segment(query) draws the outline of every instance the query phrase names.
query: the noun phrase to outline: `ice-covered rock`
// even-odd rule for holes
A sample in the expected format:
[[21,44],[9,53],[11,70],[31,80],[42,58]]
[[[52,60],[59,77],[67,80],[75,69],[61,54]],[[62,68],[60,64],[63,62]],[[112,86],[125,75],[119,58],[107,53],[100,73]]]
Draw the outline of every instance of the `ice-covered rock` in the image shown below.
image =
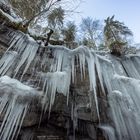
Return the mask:
[[[14,32],[12,36],[9,40],[9,48],[0,61],[0,76],[9,75],[16,79],[11,79],[6,76],[0,78],[1,112],[3,112],[5,108],[8,112],[5,120],[3,120],[4,123],[1,127],[1,137],[4,140],[9,138],[15,134],[10,131],[15,126],[17,127],[22,119],[21,114],[26,114],[26,110],[29,106],[30,99],[36,97],[36,92],[34,88],[39,90],[42,94],[42,98],[39,99],[42,104],[42,115],[51,111],[51,110],[55,112],[63,111],[65,116],[72,116],[73,123],[71,127],[77,130],[78,128],[78,119],[91,122],[91,123],[95,122],[95,128],[97,124],[103,121],[106,125],[100,127],[109,139],[126,140],[137,140],[140,136],[139,130],[140,128],[140,121],[139,117],[140,113],[140,102],[139,104],[140,96],[139,92],[140,90],[140,58],[139,54],[128,55],[120,58],[111,55],[107,52],[97,52],[84,46],[81,46],[75,49],[71,50],[62,46],[47,46],[47,48],[41,46],[29,36],[19,32]],[[23,85],[23,82],[31,86],[35,88]],[[10,117],[13,120],[13,124],[9,121]],[[18,110],[17,117],[15,114],[16,110]],[[5,123],[6,119],[9,122]],[[14,96],[10,98],[12,94]],[[72,133],[75,134],[74,130]]]

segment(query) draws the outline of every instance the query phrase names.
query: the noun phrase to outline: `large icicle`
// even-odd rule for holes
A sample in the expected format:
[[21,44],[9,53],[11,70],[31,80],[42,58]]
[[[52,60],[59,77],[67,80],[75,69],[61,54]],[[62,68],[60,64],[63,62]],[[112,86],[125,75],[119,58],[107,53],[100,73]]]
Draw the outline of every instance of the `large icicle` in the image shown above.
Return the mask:
[[[97,113],[97,115],[100,121],[100,118],[98,106],[97,94],[96,89],[96,85],[97,87],[96,82],[96,78],[95,63],[95,56],[94,58],[95,53],[94,56],[89,50],[89,56],[85,59],[87,59],[88,67],[89,76],[90,84],[90,89],[91,95],[93,91],[95,102]],[[91,100],[91,104],[92,106],[92,102]],[[90,99],[92,99],[91,97]]]
[[16,61],[18,54],[17,56],[17,52],[13,51],[10,52],[9,50],[8,52],[6,52],[0,61],[0,74],[1,76],[6,74],[9,70],[11,68],[15,65],[15,61]]
[[103,75],[100,64],[100,59],[104,59],[101,57],[98,56],[100,55],[95,55],[95,60],[96,68],[99,80],[99,83],[100,81],[102,91],[104,94],[105,96],[105,91],[103,83],[103,79],[102,75]]
[[[24,64],[25,66],[25,67],[22,73],[21,79],[24,74],[25,74],[29,67],[31,63],[34,59],[37,53],[39,46],[32,38],[27,35],[24,34],[20,32],[16,32],[18,33],[14,33],[13,37],[10,42],[10,45],[4,56],[2,58],[0,62],[1,69],[0,70],[1,75],[5,75],[8,70],[12,67],[15,66],[13,75],[16,76],[20,69]],[[10,50],[16,51],[16,53],[14,52],[10,52]],[[18,58],[15,56],[18,55]],[[13,64],[17,63],[16,64],[16,65]]]
[[[22,66],[25,64],[25,68],[23,72],[22,76],[25,74],[31,63],[34,59],[38,49],[39,45],[35,42],[31,40],[29,41],[31,42],[28,42],[25,49],[24,50],[24,51],[21,56],[21,59],[17,65],[16,69],[15,70],[15,76],[17,74],[21,67]],[[23,45],[19,44],[22,45],[18,47],[20,47]]]

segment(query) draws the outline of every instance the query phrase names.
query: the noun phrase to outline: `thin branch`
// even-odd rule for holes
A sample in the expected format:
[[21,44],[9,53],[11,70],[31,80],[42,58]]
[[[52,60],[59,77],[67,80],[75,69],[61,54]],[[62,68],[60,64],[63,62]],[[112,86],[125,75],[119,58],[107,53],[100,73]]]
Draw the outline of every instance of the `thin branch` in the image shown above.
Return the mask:
[[25,26],[29,26],[30,23],[36,18],[43,15],[44,13],[48,12],[51,8],[52,7],[57,3],[60,1],[58,0],[56,0],[54,3],[53,0],[51,0],[51,1],[47,8],[37,14],[30,19],[25,25]]

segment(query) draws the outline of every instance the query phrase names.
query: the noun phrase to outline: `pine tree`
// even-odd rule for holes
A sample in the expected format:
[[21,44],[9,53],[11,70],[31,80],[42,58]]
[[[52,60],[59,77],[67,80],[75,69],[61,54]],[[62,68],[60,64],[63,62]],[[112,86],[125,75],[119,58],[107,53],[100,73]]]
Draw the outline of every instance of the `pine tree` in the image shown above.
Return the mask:
[[105,21],[104,33],[106,44],[109,48],[111,51],[111,53],[121,55],[121,50],[122,52],[123,47],[127,42],[127,40],[123,40],[125,39],[122,37],[127,36],[132,36],[132,33],[130,29],[121,22],[117,20],[114,20],[114,16],[110,17],[108,17]]

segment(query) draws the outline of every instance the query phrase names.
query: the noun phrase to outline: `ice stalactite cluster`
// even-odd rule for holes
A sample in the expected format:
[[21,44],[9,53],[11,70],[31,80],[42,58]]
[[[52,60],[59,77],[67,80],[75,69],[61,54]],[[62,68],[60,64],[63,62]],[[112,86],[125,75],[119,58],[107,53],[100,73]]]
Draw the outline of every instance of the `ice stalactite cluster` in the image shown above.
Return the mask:
[[[71,84],[75,84],[77,79],[76,80],[77,71],[80,71],[77,73],[80,73],[81,77],[81,81],[84,80],[86,73],[86,65],[88,69],[88,70],[90,85],[90,91],[95,100],[97,115],[99,119],[99,111],[98,106],[97,95],[96,86],[97,88],[96,81],[97,79],[95,78],[99,77],[100,85],[101,83],[102,90],[104,93],[104,90],[102,78],[102,74],[100,70],[100,66],[99,59],[103,59],[103,58],[98,56],[94,51],[86,47],[82,46],[73,50],[70,50],[64,47],[60,46],[48,46],[48,50],[50,49],[51,51],[52,59],[49,72],[45,74],[42,75],[43,78],[46,77],[44,80],[44,85],[43,89],[45,89],[45,93],[44,91],[45,97],[43,103],[45,104],[49,97],[50,99],[50,109],[54,102],[56,92],[61,93],[62,93],[67,96],[67,100],[69,100],[69,92]],[[92,100],[90,106],[94,105],[92,103],[93,101]]]
[[22,69],[21,80],[22,78],[22,77],[26,72],[31,64],[35,57],[39,46],[32,38],[27,35],[25,35],[21,33],[15,33],[11,39],[10,43],[9,41],[10,46],[9,47],[0,61],[0,75],[4,75],[13,67],[12,75],[14,75],[14,77],[21,71],[21,67]]
[[[21,33],[15,33],[11,39],[9,48],[8,49],[5,53],[0,62],[0,66],[1,76],[6,75],[8,75],[19,80],[20,80],[24,79],[24,76],[27,72],[31,65],[32,66],[34,71],[35,75],[31,74],[31,77],[37,80],[38,84],[33,85],[36,89],[40,82],[43,82],[42,93],[43,91],[42,106],[43,112],[47,112],[46,111],[48,108],[50,113],[53,104],[54,104],[56,93],[61,93],[67,96],[67,103],[68,105],[69,97],[69,92],[71,84],[78,82],[76,78],[77,71],[81,72],[81,81],[84,80],[86,73],[86,66],[88,67],[88,71],[90,80],[90,91],[95,100],[97,115],[99,119],[99,113],[96,89],[96,74],[98,75],[99,79],[100,80],[102,80],[101,74],[99,68],[100,70],[99,58],[95,53],[92,49],[92,51],[86,47],[82,46],[76,49],[72,50],[66,48],[62,46],[48,46],[47,48],[47,52],[45,49],[41,56],[39,56],[40,52],[39,51],[39,45],[31,38],[27,35],[25,35]],[[31,80],[26,79],[29,85]],[[102,81],[100,81],[100,82],[102,86],[101,86],[103,89],[103,85]],[[93,106],[92,100],[89,106]],[[36,65],[40,63],[40,65],[38,66]],[[42,71],[42,68],[44,68],[44,71]],[[39,66],[40,66],[42,67],[40,69]],[[98,74],[96,71],[97,68]],[[47,61],[49,60],[50,62]]]
[[[81,46],[73,50],[70,50],[62,46],[48,46],[48,48],[49,56],[51,52],[51,61],[49,73],[48,71],[45,75],[43,72],[41,78],[45,80],[43,88],[44,93],[43,104],[43,108],[44,112],[46,111],[49,106],[49,111],[50,111],[55,99],[55,95],[58,91],[58,93],[63,93],[66,97],[67,95],[67,100],[69,103],[69,94],[75,94],[73,90],[72,92],[74,93],[69,93],[71,87],[71,85],[75,84],[81,81],[84,81],[87,74],[89,75],[89,81],[90,85],[89,87],[90,95],[89,99],[90,101],[89,106],[94,109],[97,113],[97,117],[100,122],[100,117],[99,112],[97,94],[97,84],[101,85],[101,89],[100,89],[104,94],[105,96],[105,89],[104,89],[102,73],[100,64],[100,60],[109,62],[112,63],[108,60],[107,60],[102,56],[97,55],[93,50],[83,46]],[[71,117],[72,121],[73,119],[73,130],[74,128],[73,134],[75,134],[75,132],[74,132],[77,127],[78,117],[78,111],[81,107],[85,107],[82,103],[80,106],[74,105],[72,102]],[[77,80],[77,73],[80,73],[80,81]],[[97,76],[98,77],[98,84],[97,82]],[[49,103],[48,105],[48,101],[49,99]],[[73,138],[74,139],[75,135]]]
[[0,139],[3,140],[11,140],[16,139],[20,131],[23,121],[28,110],[28,108],[31,102],[37,95],[35,94],[36,92],[32,88],[25,85],[24,85],[17,80],[11,79],[11,78],[7,76],[4,76],[0,78],[0,113],[1,119],[3,119],[0,129]]

